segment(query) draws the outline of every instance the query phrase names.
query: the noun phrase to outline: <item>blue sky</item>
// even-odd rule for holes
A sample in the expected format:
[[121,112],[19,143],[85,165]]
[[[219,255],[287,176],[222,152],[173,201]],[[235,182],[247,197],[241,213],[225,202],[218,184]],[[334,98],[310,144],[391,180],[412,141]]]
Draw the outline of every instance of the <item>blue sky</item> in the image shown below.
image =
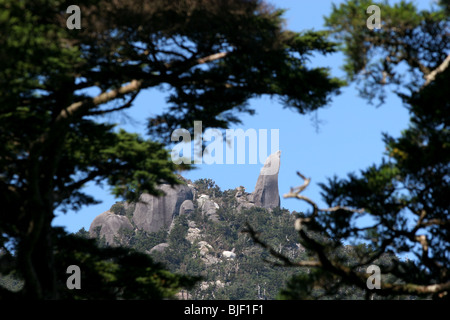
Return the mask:
[[[281,200],[281,207],[298,211],[309,209],[306,204],[294,199],[282,198],[290,189],[303,183],[296,174],[297,171],[312,179],[310,186],[303,194],[318,203],[320,207],[324,206],[319,193],[321,189],[316,185],[335,175],[344,177],[351,172],[358,172],[372,164],[379,163],[385,151],[385,147],[382,138],[383,131],[397,137],[408,125],[409,115],[399,99],[393,94],[389,95],[385,105],[377,108],[358,96],[356,89],[353,85],[343,88],[340,95],[334,96],[330,104],[319,110],[316,114],[321,123],[317,132],[312,119],[313,115],[301,115],[283,107],[276,99],[262,98],[251,100],[250,106],[256,110],[256,114],[252,116],[242,114],[242,124],[230,127],[236,129],[268,129],[279,129],[279,141],[281,153],[281,165],[279,175],[279,189]],[[194,170],[183,174],[187,179],[196,180],[202,178],[212,178],[222,190],[233,189],[241,185],[245,187],[247,192],[253,192],[262,164],[246,164],[201,164]],[[326,0],[311,1],[297,0],[269,1],[277,7],[288,9],[285,15],[288,30],[301,31],[307,29],[323,30],[323,16],[331,13],[331,4],[343,2]],[[145,119],[160,112],[165,106],[165,94],[155,89],[139,94],[134,106],[124,114],[120,114],[103,120],[117,123],[127,130],[145,135]],[[93,219],[99,214],[109,209],[114,202],[119,200],[110,195],[108,187],[101,188],[89,184],[85,190],[103,203],[86,207],[77,212],[59,213],[53,221],[53,225],[64,226],[68,232],[75,232],[84,227],[87,231]],[[333,76],[341,77],[345,76],[340,67],[344,61],[341,52],[325,57],[315,57],[311,62],[311,66],[329,66]],[[420,8],[427,7],[433,0],[417,1]]]

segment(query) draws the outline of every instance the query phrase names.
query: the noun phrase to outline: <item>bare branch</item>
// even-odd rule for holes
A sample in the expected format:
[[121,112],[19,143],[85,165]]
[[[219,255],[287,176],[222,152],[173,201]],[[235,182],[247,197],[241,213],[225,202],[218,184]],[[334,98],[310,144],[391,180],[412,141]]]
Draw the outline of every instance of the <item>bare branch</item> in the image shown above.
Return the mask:
[[308,202],[313,208],[313,213],[311,217],[307,218],[302,218],[301,217],[302,221],[308,222],[314,217],[318,214],[318,207],[315,202],[307,197],[299,194],[307,188],[311,180],[310,178],[307,178],[299,172],[297,172],[297,175],[301,177],[304,181],[303,185],[296,188],[291,188],[290,192],[289,193],[284,195],[283,197],[286,198],[294,198]]
[[438,293],[445,292],[450,290],[450,281],[438,284],[428,285],[401,284],[381,284],[381,289],[377,291],[384,291],[389,294],[389,293],[404,294],[417,294],[421,295]]
[[191,48],[190,48],[177,40],[176,37],[173,36],[169,38],[176,44],[176,45],[185,50],[189,52],[194,55],[197,53]]
[[213,54],[206,57],[197,59],[197,64],[202,64],[223,58],[229,54],[229,52],[218,52],[220,53]]
[[437,75],[437,74],[441,73],[446,70],[450,63],[450,53],[439,66],[428,74],[425,77],[426,82],[425,83],[422,87],[423,88],[430,84],[433,80],[434,81]]
[[141,80],[132,80],[130,83],[119,88],[101,94],[93,98],[89,101],[81,101],[74,103],[65,109],[61,111],[56,120],[57,121],[67,118],[77,112],[88,104],[92,104],[96,106],[105,103],[129,93],[133,92],[140,89],[142,85],[143,81]]
[[312,219],[316,217],[320,210],[321,211],[326,212],[330,212],[340,210],[344,210],[357,213],[363,213],[365,209],[353,209],[348,207],[340,206],[336,206],[331,208],[323,209],[319,209],[316,203],[307,197],[299,194],[302,192],[309,186],[311,179],[306,177],[298,171],[296,174],[304,180],[304,184],[300,186],[295,188],[291,188],[290,192],[284,195],[284,198],[294,198],[305,201],[310,204],[313,208],[313,212],[311,216],[306,218],[298,218],[295,222],[295,226],[296,230],[300,230],[303,223],[309,223]]
[[446,225],[450,225],[450,220],[449,220],[431,219],[430,220],[424,221],[421,224],[421,226],[425,226],[438,225],[444,226]]
[[101,115],[112,112],[123,110],[129,108],[137,96],[139,94],[140,90],[136,90],[136,91],[130,99],[129,101],[128,101],[124,104],[122,106],[106,110],[92,111],[86,114],[90,116],[95,115]]
[[353,209],[348,207],[342,206],[335,206],[330,208],[324,209],[319,209],[319,211],[330,212],[338,211],[339,210],[343,210],[352,212],[357,213],[363,213],[365,210],[361,208],[362,209]]

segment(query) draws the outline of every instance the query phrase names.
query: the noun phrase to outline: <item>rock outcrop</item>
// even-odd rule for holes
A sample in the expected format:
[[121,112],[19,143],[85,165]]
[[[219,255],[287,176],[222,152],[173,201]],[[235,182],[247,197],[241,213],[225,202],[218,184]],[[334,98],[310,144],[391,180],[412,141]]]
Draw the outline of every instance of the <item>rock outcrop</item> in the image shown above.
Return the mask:
[[280,200],[278,186],[278,176],[280,165],[280,159],[281,151],[277,151],[269,156],[266,160],[264,165],[260,172],[255,188],[251,195],[251,199],[255,205],[255,206],[270,209],[280,206]]
[[214,264],[219,263],[221,260],[216,257],[212,252],[214,251],[213,247],[208,243],[205,241],[199,241],[198,244],[199,251],[201,260],[208,266]]
[[[108,244],[114,244],[115,237],[119,235],[119,230],[123,228],[130,230],[136,229],[148,232],[155,232],[167,227],[170,231],[173,226],[175,216],[193,213],[197,207],[202,215],[213,221],[219,221],[218,211],[219,207],[214,196],[199,194],[194,185],[188,183],[171,187],[168,183],[157,187],[166,194],[159,197],[148,194],[142,194],[137,203],[118,203],[108,211],[97,216],[92,223],[89,230],[91,237],[105,237]],[[235,196],[237,212],[254,207],[260,207],[270,209],[281,206],[278,188],[278,174],[280,166],[280,150],[267,158],[258,178],[253,192],[248,194],[243,186],[236,188]],[[200,238],[198,229],[190,225],[188,234],[191,243]]]
[[115,245],[115,237],[119,234],[119,230],[123,229],[130,230],[134,230],[132,225],[126,216],[117,215],[109,211],[106,211],[96,217],[91,224],[89,230],[90,237],[96,237],[100,238],[105,237],[106,243],[109,245]]
[[187,240],[192,244],[196,241],[202,238],[202,233],[200,229],[196,227],[189,227],[188,230],[186,237],[186,241]]
[[161,243],[157,245],[150,249],[149,252],[150,254],[154,252],[162,252],[169,247],[169,244],[167,243]]
[[235,250],[234,248],[230,251],[226,250],[222,252],[222,256],[226,259],[235,259],[236,257],[236,255],[234,251]]
[[197,199],[197,204],[199,209],[200,207],[203,216],[207,216],[210,219],[214,221],[218,221],[219,217],[216,213],[219,208],[219,206],[217,203],[210,199],[209,195],[201,194]]
[[149,232],[154,232],[164,228],[169,227],[174,217],[180,213],[180,209],[184,201],[193,199],[192,189],[185,185],[178,185],[173,188],[169,185],[162,185],[158,188],[165,193],[165,196],[158,197],[148,194],[142,194],[136,205],[133,215],[133,221],[137,228]]
[[245,209],[249,209],[255,206],[253,202],[253,196],[250,194],[245,192],[245,188],[243,186],[239,186],[241,187],[236,188],[237,193],[236,191],[235,197],[237,204],[237,209],[236,207],[237,212],[240,212]]
[[210,220],[214,221],[218,221],[219,220],[219,216],[217,214],[217,210],[219,209],[219,205],[215,202],[211,200],[206,200],[203,204],[201,208],[203,217],[204,216],[207,216]]
[[187,214],[189,214],[193,212],[194,210],[194,205],[192,201],[193,200],[185,200],[181,205],[179,212],[180,215]]

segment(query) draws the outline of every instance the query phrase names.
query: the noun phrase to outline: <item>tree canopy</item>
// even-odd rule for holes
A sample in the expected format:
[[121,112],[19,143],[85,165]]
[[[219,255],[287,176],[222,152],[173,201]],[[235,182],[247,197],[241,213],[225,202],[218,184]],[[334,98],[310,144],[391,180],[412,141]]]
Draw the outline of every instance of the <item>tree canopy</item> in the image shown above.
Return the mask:
[[[87,182],[107,183],[117,197],[134,201],[141,192],[158,193],[156,185],[161,183],[180,184],[175,172],[179,168],[170,161],[165,145],[172,130],[177,127],[192,128],[194,119],[203,121],[203,126],[224,128],[239,121],[238,112],[254,112],[246,103],[250,98],[266,95],[278,97],[286,107],[306,113],[325,105],[333,94],[338,93],[342,82],[329,76],[327,68],[308,68],[307,59],[314,52],[326,54],[336,50],[335,43],[327,40],[326,33],[309,31],[298,33],[285,29],[282,16],[283,11],[256,0],[243,1],[197,0],[163,1],[159,0],[119,1],[82,0],[77,2],[82,14],[81,29],[67,29],[67,2],[58,0],[21,1],[1,0],[0,5],[0,181],[0,220],[1,272],[6,275],[14,269],[25,284],[16,294],[2,289],[1,296],[53,299],[66,296],[65,289],[58,285],[60,267],[68,262],[58,246],[65,241],[65,235],[56,236],[51,224],[57,210],[78,209],[98,201],[82,190]],[[147,121],[152,140],[119,129],[104,116],[132,108],[134,100],[140,92],[151,87],[168,88],[167,111]]]
[[[401,97],[410,114],[410,125],[397,138],[385,134],[386,153],[379,164],[375,164],[357,174],[351,172],[347,178],[332,177],[325,183],[320,183],[323,198],[329,207],[321,209],[313,200],[303,195],[311,180],[299,172],[299,176],[305,183],[284,196],[308,202],[313,209],[298,216],[296,226],[301,238],[300,243],[314,253],[315,272],[308,276],[293,277],[283,296],[287,298],[309,298],[312,288],[320,287],[331,296],[340,286],[354,285],[366,291],[367,297],[397,297],[403,295],[415,295],[423,298],[448,299],[450,286],[449,262],[450,224],[449,215],[450,195],[450,141],[449,128],[450,120],[448,92],[450,75],[449,1],[440,1],[439,6],[431,10],[419,11],[411,1],[401,1],[391,6],[387,1],[381,4],[382,26],[380,30],[370,30],[365,27],[365,10],[371,4],[367,1],[349,0],[338,6],[334,6],[331,14],[326,19],[326,23],[341,46],[346,58],[345,68],[350,79],[358,81],[361,94],[369,99],[378,98],[383,102],[384,90],[392,90]],[[387,252],[401,257],[408,253],[408,259],[394,259],[388,264],[379,265],[381,272],[381,285],[378,290],[367,287],[368,274],[365,269]],[[342,260],[337,253],[345,242],[368,245],[371,251],[366,251],[365,247],[358,247],[355,261]],[[327,241],[318,241],[313,234],[321,234]],[[285,260],[285,264],[291,265],[293,261]]]

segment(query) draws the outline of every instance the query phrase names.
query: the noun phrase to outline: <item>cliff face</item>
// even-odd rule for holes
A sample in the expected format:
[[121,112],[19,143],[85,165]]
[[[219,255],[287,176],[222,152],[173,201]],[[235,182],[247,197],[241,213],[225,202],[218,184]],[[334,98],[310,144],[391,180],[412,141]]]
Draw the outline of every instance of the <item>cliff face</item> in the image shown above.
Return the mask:
[[114,238],[117,238],[121,229],[132,230],[136,229],[148,232],[155,232],[170,226],[174,218],[180,214],[188,213],[193,207],[192,201],[193,199],[193,188],[185,185],[178,185],[172,188],[170,185],[161,185],[157,188],[165,193],[165,196],[158,197],[148,194],[142,194],[137,203],[117,203],[111,207],[111,209],[101,214],[94,219],[89,229],[89,233],[91,237],[105,237],[105,240],[108,245],[114,245]]
[[[192,184],[174,186],[173,188],[169,185],[160,185],[159,189],[164,192],[164,196],[158,197],[148,194],[142,194],[138,202],[134,204],[126,203],[117,203],[108,211],[101,214],[94,219],[89,229],[90,237],[96,237],[105,238],[107,244],[114,245],[114,241],[121,229],[132,230],[141,230],[147,232],[156,232],[164,228],[170,228],[175,217],[181,215],[192,212],[195,208],[194,203],[200,208],[203,215],[212,221],[218,221],[217,210],[221,207],[207,195],[199,193]],[[258,177],[254,191],[250,194],[245,192],[243,188],[237,187],[235,196],[237,212],[254,207],[259,207],[269,209],[280,207],[280,200],[278,188],[278,174],[280,166],[280,150],[268,157]]]
[[166,194],[162,197],[158,197],[147,194],[142,194],[139,200],[136,204],[132,219],[137,228],[149,232],[154,232],[166,227],[169,227],[174,217],[180,214],[181,205],[186,201],[193,200],[193,193],[190,187],[183,185],[178,185],[173,188],[169,185],[163,185],[158,188]]

